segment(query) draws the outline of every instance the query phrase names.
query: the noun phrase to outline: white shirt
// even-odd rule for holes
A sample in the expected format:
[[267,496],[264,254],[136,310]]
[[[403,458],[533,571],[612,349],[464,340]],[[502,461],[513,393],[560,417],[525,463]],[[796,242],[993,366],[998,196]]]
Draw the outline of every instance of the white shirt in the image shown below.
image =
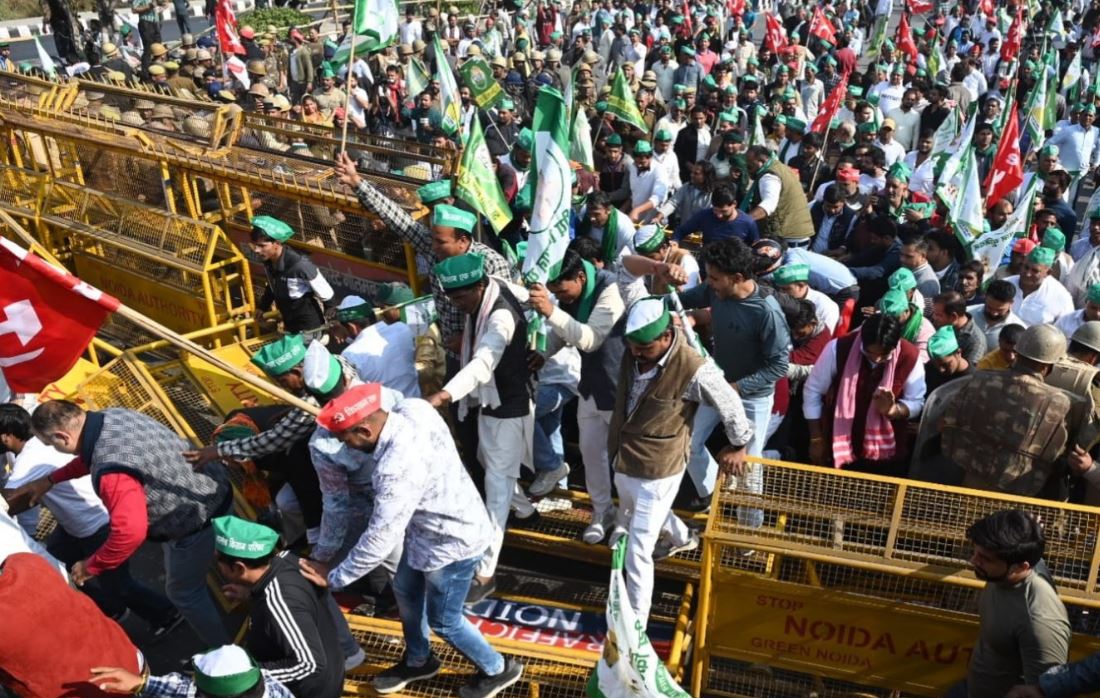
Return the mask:
[[906,155],[906,149],[897,141],[892,139],[889,143],[884,144],[880,140],[876,139],[872,144],[884,151],[886,167],[888,168],[897,162],[904,159]]
[[768,172],[759,179],[759,186],[758,190],[760,194],[761,200],[758,205],[769,216],[773,214],[777,207],[782,187],[782,183],[778,176],[773,173]]
[[1072,174],[1097,166],[1100,162],[1100,150],[1097,146],[1096,137],[1097,131],[1096,127],[1090,127],[1087,131],[1079,124],[1073,124],[1056,133],[1046,144],[1059,146],[1059,160],[1066,170]]
[[526,184],[530,171],[530,166],[525,170],[518,167],[511,162],[511,154],[510,152],[499,157],[498,160],[500,164],[505,165],[512,168],[515,173],[517,187],[521,190]]
[[882,81],[871,88],[870,93],[879,95],[879,108],[884,115],[900,107],[902,99],[906,89],[904,85],[894,85],[887,81]]
[[422,39],[422,26],[418,19],[410,22],[404,22],[400,24],[399,29],[400,43],[411,45],[416,41]]
[[[818,358],[805,383],[803,410],[804,417],[809,420],[818,419],[822,417],[824,397],[830,388],[838,372],[836,352],[836,338],[827,344]],[[908,408],[911,419],[918,417],[924,405],[926,389],[925,376],[923,364],[918,360],[906,380],[902,394],[897,400]],[[855,352],[861,351],[861,340],[857,338],[851,350]],[[857,414],[856,419],[862,418]],[[860,360],[865,360],[861,355]]]
[[1004,279],[1016,286],[1017,292],[1013,304],[1013,312],[1029,326],[1034,325],[1052,323],[1060,317],[1073,312],[1074,308],[1072,297],[1059,281],[1050,276],[1044,279],[1039,288],[1025,297],[1023,292],[1019,285],[1019,275]]
[[820,324],[828,328],[831,332],[835,331],[836,326],[839,320],[840,313],[838,304],[824,294],[810,287],[807,292],[806,300],[810,301],[814,305],[816,318]]
[[648,171],[640,173],[635,162],[630,162],[627,166],[631,195],[631,209],[642,205],[648,201],[654,206],[643,216],[641,222],[648,222],[659,213],[658,208],[667,199],[669,188],[664,178],[662,169],[651,165]]
[[[77,538],[89,537],[109,522],[109,515],[93,487],[90,475],[55,484],[44,497],[43,502],[66,532]],[[15,489],[32,481],[46,476],[70,462],[74,456],[64,454],[45,444],[36,437],[32,437],[14,459],[11,475],[5,487]]]
[[406,397],[420,397],[420,392],[418,376],[415,367],[415,338],[409,326],[401,322],[390,324],[379,322],[365,328],[341,354],[356,370],[362,381],[368,383],[375,382],[401,393]]
[[915,152],[910,152],[905,157],[903,161],[912,171],[909,183],[909,189],[930,196],[933,194],[935,181],[934,174],[934,159],[931,157],[926,158],[920,165],[916,165],[916,159],[918,154]]
[[1086,321],[1084,315],[1084,308],[1065,315],[1058,319],[1055,325],[1065,336],[1068,342],[1074,333]]
[[917,146],[920,129],[920,114],[915,108],[905,112],[900,107],[885,113],[886,116],[893,119],[897,127],[893,139],[900,144],[907,152],[915,150]]
[[1,566],[8,556],[18,553],[35,553],[47,561],[68,582],[68,575],[66,567],[46,551],[47,550],[27,534],[14,519],[8,515],[6,503],[0,500],[0,564]]
[[377,567],[403,538],[405,545],[404,560],[414,570],[426,572],[438,570],[452,563],[481,556],[489,546],[492,536],[492,525],[482,499],[464,467],[447,424],[427,401],[406,398],[390,411],[380,434],[374,454],[375,466],[371,479],[374,496],[374,507],[368,528],[342,563],[329,573],[328,579],[332,588],[341,589]]
[[673,192],[680,187],[682,183],[678,159],[671,148],[662,154],[655,151],[652,156],[653,167],[662,171],[670,192]]
[[801,89],[801,96],[808,123],[815,119],[818,114],[824,93],[824,87],[821,80],[815,79],[812,83],[808,84]]

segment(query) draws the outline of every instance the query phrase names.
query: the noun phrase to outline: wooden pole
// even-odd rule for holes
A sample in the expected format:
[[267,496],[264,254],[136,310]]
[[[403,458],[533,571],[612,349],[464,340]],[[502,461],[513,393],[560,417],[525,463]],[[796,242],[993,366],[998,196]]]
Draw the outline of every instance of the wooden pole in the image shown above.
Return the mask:
[[[230,364],[203,347],[128,306],[120,304],[116,313],[168,342],[199,357],[252,387],[265,392],[294,407],[315,416],[320,412],[318,407],[290,393],[281,387]],[[40,247],[34,238],[13,218],[5,210],[0,210],[0,221],[7,227],[29,247]],[[55,260],[40,254],[49,263],[59,266]]]

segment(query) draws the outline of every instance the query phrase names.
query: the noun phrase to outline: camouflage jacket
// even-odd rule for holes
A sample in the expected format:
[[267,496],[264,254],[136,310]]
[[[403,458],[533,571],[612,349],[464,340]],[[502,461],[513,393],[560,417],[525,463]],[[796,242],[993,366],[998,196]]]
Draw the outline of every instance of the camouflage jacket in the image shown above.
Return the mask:
[[1057,464],[1063,455],[1068,443],[1067,419],[1072,403],[1070,395],[1055,387],[1046,385],[1039,375],[1015,370],[1002,371],[980,371],[953,397],[943,416],[942,427],[942,452],[966,473],[964,486],[1026,496],[1040,495],[1057,473]]

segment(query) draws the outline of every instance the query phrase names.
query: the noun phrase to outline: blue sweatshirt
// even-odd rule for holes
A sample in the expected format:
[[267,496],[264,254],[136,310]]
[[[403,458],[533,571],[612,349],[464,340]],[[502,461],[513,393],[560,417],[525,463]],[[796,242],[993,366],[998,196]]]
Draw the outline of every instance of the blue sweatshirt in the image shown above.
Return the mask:
[[719,299],[706,284],[701,284],[679,295],[685,309],[710,307],[712,316],[712,331],[714,339],[714,359],[725,375],[727,381],[737,384],[741,397],[747,398],[764,397],[773,393],[776,382],[786,375],[791,345],[788,327],[781,309],[774,297],[761,295],[759,284],[751,296],[744,299]]

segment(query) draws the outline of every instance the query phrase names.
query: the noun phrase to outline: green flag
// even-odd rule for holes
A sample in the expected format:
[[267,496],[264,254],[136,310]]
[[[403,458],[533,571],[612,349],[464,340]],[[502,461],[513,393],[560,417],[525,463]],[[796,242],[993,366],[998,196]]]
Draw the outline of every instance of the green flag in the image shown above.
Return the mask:
[[438,33],[433,40],[433,47],[440,86],[440,109],[442,116],[441,128],[447,135],[452,136],[458,133],[461,127],[461,101],[455,77],[446,58]]
[[1033,177],[1020,205],[1014,209],[1001,228],[983,233],[968,246],[971,259],[981,260],[983,267],[983,283],[989,280],[997,270],[1008,247],[1015,238],[1023,236],[1029,228],[1030,213],[1034,210],[1033,201],[1038,191],[1039,177]]
[[395,42],[398,30],[399,16],[396,0],[356,0],[353,12],[353,31],[348,33],[337,49],[333,61],[338,64],[349,62],[353,58],[351,54],[353,42],[355,56],[382,50]]
[[429,87],[430,79],[427,71],[419,60],[410,56],[406,63],[406,83],[407,93],[406,104],[411,107],[415,105],[415,101],[418,96]]
[[468,58],[459,69],[464,84],[470,89],[472,97],[479,109],[487,109],[496,103],[503,95],[503,90],[499,82],[494,79],[490,65],[481,57]]
[[584,109],[576,109],[571,126],[570,137],[570,158],[579,164],[590,172],[595,170],[594,164],[593,145],[591,128],[586,116]]
[[533,119],[534,145],[530,170],[538,173],[532,203],[530,218],[527,253],[523,268],[523,278],[528,283],[544,283],[558,275],[562,258],[568,245],[572,189],[572,174],[568,154],[570,149],[567,113],[562,95],[553,87],[544,87],[538,92]]
[[436,321],[437,317],[434,299],[430,294],[416,299],[400,308],[400,318],[402,322],[409,326],[415,337],[423,336],[428,332],[432,323]]
[[1048,67],[1044,62],[1041,74],[1034,87],[1027,103],[1025,128],[1030,137],[1031,148],[1036,149],[1040,148],[1046,137],[1047,122],[1048,118],[1046,114],[1048,99],[1048,90],[1051,79]]
[[607,98],[607,111],[628,124],[647,133],[649,128],[644,121],[633,94],[623,72],[620,68],[616,73],[613,81],[611,91]]
[[512,220],[512,213],[494,170],[492,159],[485,141],[480,119],[472,119],[470,134],[463,151],[456,178],[456,195],[466,201],[477,211],[488,219],[495,232],[499,234]]
[[985,218],[984,218],[982,182],[978,175],[977,161],[972,148],[968,148],[961,172],[961,183],[954,198],[949,217],[957,238],[965,245],[969,245],[984,233]]
[[953,144],[958,136],[959,122],[959,108],[957,105],[951,109],[948,115],[937,129],[934,135],[933,145],[931,153],[933,156],[945,151]]

